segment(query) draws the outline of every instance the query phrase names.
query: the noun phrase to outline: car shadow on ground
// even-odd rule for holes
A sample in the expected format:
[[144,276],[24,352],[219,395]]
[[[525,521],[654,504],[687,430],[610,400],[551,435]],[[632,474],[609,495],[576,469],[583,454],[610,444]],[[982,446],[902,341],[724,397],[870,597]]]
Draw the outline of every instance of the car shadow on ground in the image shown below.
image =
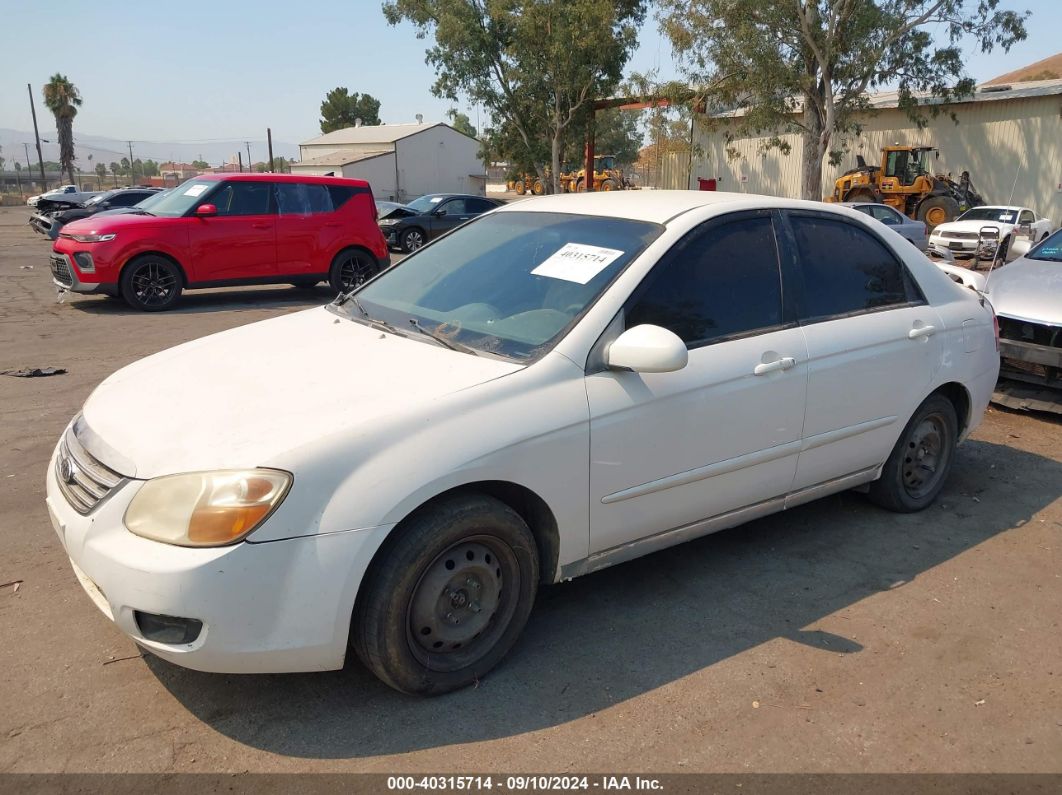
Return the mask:
[[149,313],[133,309],[120,299],[101,296],[79,296],[73,299],[69,294],[65,299],[74,309],[102,316],[141,315],[173,315],[215,312],[234,312],[261,309],[312,307],[323,305],[336,298],[335,292],[323,283],[313,288],[305,288],[286,286],[252,289],[242,288],[224,288],[184,292],[175,307],[162,313]]
[[822,650],[822,654],[862,653],[859,642],[809,627],[824,617],[882,591],[899,588],[930,569],[1011,528],[1017,528],[1058,497],[1062,463],[985,441],[964,444],[948,485],[936,504],[922,514],[894,515],[872,505],[861,495],[848,492],[566,583],[542,589],[524,636],[507,660],[476,687],[433,699],[409,698],[382,685],[351,655],[344,671],[315,674],[234,676],[205,674],[178,668],[148,654],[145,660],[158,679],[190,712],[219,732],[249,746],[288,756],[336,759],[391,754],[511,736],[563,724],[653,690],[774,639],[783,638]]

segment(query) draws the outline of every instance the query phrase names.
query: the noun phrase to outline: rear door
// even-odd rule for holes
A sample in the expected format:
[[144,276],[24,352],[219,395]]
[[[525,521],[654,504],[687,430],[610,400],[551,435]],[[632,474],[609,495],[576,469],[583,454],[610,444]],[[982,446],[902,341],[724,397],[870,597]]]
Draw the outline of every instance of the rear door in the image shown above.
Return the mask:
[[784,297],[774,232],[775,215],[766,211],[731,215],[709,221],[677,244],[652,270],[623,311],[625,329],[648,323],[670,329],[685,341],[690,354],[687,367],[672,373],[640,373],[605,370],[587,374],[586,383],[591,419],[591,553],[603,553],[649,536],[786,494],[794,478],[799,453],[807,377],[807,355],[803,335]]
[[331,195],[327,185],[286,182],[279,182],[275,185],[277,208],[277,274],[282,275],[302,275],[327,273],[329,263],[324,263],[329,251],[338,250],[338,243],[343,237],[343,223],[334,211]]
[[200,204],[214,204],[217,208],[217,215],[209,217],[190,217],[189,240],[192,256],[193,281],[198,282],[254,280],[275,278],[277,273],[276,224],[272,183],[264,181],[229,181],[205,195]]
[[927,303],[896,254],[874,234],[854,221],[813,211],[787,211],[786,257],[791,257],[802,280],[799,313],[809,355],[807,404],[803,442],[793,489],[811,486],[882,464],[906,422],[925,395],[939,362],[941,319]]

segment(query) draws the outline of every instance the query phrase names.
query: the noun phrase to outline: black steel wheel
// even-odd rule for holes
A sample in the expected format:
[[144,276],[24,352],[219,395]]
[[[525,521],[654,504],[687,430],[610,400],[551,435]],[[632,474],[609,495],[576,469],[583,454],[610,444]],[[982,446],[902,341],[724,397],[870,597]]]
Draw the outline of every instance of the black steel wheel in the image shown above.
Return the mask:
[[183,289],[183,280],[180,271],[172,261],[157,255],[143,255],[133,260],[123,269],[120,281],[121,297],[133,308],[144,311],[162,311],[170,308],[176,303]]
[[356,288],[376,275],[380,269],[377,260],[369,253],[361,249],[351,248],[340,252],[332,262],[329,273],[329,283],[332,289],[339,293],[347,293]]
[[958,423],[954,405],[942,394],[932,395],[920,405],[905,428],[883,468],[881,477],[870,485],[870,498],[879,504],[896,512],[914,512],[928,507],[940,492],[950,471],[958,434]]
[[421,247],[427,242],[425,234],[421,229],[414,227],[403,232],[400,238],[401,249],[407,253],[412,253]]
[[441,694],[472,684],[493,668],[509,652],[527,621],[537,592],[538,562],[535,540],[523,519],[504,503],[484,495],[464,495],[441,500],[404,521],[378,554],[362,586],[352,620],[351,643],[360,659],[385,683],[403,692],[425,695]]

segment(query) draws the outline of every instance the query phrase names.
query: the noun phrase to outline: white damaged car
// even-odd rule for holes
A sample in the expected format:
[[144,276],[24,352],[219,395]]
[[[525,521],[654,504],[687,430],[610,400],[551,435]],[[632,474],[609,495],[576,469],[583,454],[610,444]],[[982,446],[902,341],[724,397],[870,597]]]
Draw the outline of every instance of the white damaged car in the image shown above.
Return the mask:
[[998,258],[1004,261],[1020,256],[1037,243],[1045,239],[1055,228],[1052,221],[1039,215],[1029,208],[1017,206],[981,206],[972,208],[953,221],[941,224],[934,228],[929,240],[929,245],[949,250],[955,255],[974,255],[977,251],[982,231],[985,227],[998,229],[999,245]]
[[843,490],[865,486],[872,501],[897,512],[924,510],[942,490],[961,441],[981,422],[999,367],[993,312],[975,293],[957,285],[898,234],[867,216],[838,206],[740,194],[652,191],[553,196],[501,207],[440,238],[333,304],[211,335],[135,362],[101,383],[62,435],[47,470],[47,508],[77,578],[103,614],[137,643],[172,663],[213,672],[280,672],[340,669],[351,649],[381,680],[402,691],[433,695],[467,685],[488,673],[514,645],[534,605],[537,589]]

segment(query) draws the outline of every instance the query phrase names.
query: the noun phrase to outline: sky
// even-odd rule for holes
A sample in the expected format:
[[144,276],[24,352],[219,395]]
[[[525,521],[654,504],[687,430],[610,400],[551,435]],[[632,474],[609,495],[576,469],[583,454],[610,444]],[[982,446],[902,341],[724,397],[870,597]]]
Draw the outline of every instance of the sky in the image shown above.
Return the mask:
[[[56,0],[3,0],[0,17],[0,128],[32,130],[26,83],[33,84],[42,136],[54,131],[54,122],[42,106],[40,89],[54,71],[63,73],[80,89],[84,102],[75,123],[75,133],[154,142],[265,139],[265,127],[272,127],[274,140],[295,143],[319,134],[319,106],[326,92],[339,85],[380,98],[382,118],[387,123],[412,122],[419,112],[428,121],[443,121],[451,103],[431,96],[434,71],[423,62],[427,41],[417,39],[411,25],[389,26],[382,15],[380,0],[317,0],[304,6],[276,0],[233,2],[182,0],[178,3]],[[970,53],[967,70],[980,82],[1059,52],[1058,32],[1062,27],[1062,3],[1057,0],[1002,0],[1002,6],[1032,10],[1028,39],[1007,53]],[[662,39],[651,11],[627,71],[643,72],[657,67],[663,80],[679,76],[668,44]],[[478,128],[486,120],[476,109],[457,104]],[[62,33],[53,24],[62,18]]]

